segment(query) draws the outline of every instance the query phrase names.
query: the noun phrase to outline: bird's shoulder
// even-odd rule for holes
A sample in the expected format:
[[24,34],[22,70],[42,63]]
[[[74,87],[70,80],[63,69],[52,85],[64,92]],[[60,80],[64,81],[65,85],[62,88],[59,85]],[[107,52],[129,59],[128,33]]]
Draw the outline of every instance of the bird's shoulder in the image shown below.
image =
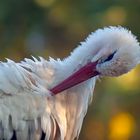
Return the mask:
[[21,94],[19,93],[40,94],[38,95],[44,94],[48,94],[49,92],[48,90],[49,88],[52,84],[54,80],[56,68],[60,62],[57,60],[52,59],[51,57],[49,61],[48,61],[41,57],[38,58],[40,59],[37,59],[33,57],[32,59],[28,59],[26,58],[22,61],[19,63],[17,63],[9,59],[8,58],[6,62],[0,62],[0,78],[1,76],[0,83],[0,94],[1,96],[6,95]]

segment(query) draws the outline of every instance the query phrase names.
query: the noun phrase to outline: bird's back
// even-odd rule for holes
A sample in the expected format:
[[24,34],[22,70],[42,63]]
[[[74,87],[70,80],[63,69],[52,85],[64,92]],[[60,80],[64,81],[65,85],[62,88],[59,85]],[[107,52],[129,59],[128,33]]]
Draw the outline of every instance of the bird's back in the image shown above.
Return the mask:
[[48,89],[55,85],[65,78],[64,71],[69,75],[67,71],[72,71],[74,70],[65,69],[65,63],[61,61],[56,61],[52,59],[49,61],[47,61],[42,58],[41,57],[39,61],[34,58],[34,60],[27,59],[20,63],[16,63],[10,60],[4,63],[0,63],[0,117],[0,138],[5,139],[11,139],[14,131],[17,139],[30,140],[38,140],[44,137],[47,140],[54,140],[52,139],[61,140],[71,140],[79,136],[80,131],[83,119],[86,113],[90,98],[91,98],[93,89],[95,83],[95,79],[89,80],[77,86],[67,90],[55,96],[51,96]]

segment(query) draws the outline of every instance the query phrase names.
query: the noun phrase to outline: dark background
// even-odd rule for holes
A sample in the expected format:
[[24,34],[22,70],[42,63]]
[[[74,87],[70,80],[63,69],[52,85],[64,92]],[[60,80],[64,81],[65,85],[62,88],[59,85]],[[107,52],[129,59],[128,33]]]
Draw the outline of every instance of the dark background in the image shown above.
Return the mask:
[[[32,56],[42,56],[46,58],[49,56],[56,58],[64,58],[82,41],[86,38],[89,33],[105,26],[115,25],[119,25],[129,28],[140,40],[140,27],[139,23],[140,15],[140,0],[107,0],[109,1],[101,0],[0,0],[0,59],[4,62],[6,57],[18,61],[19,61],[26,57],[30,58]],[[140,67],[137,67],[136,69],[126,75],[116,78],[105,78],[96,84],[96,88],[94,94],[93,102],[88,111],[88,114],[85,119],[80,137],[80,140],[140,140],[140,85],[139,87],[140,79]]]

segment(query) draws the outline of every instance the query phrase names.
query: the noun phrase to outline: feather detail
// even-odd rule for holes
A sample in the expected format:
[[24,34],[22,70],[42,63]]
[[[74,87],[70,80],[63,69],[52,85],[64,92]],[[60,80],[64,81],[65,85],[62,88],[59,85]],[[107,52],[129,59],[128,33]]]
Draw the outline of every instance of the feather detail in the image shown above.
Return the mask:
[[[0,139],[10,139],[14,131],[18,140],[37,140],[41,139],[42,131],[45,135],[45,140],[73,140],[78,138],[82,125],[83,120],[87,111],[89,103],[91,103],[94,88],[97,77],[95,77],[80,84],[76,86],[66,90],[55,96],[51,96],[50,89],[67,78],[83,66],[84,66],[89,62],[95,62],[101,59],[106,56],[110,56],[115,50],[116,52],[113,57],[111,57],[104,63],[98,63],[96,66],[96,70],[102,75],[113,76],[117,76],[127,72],[140,62],[140,49],[139,44],[134,36],[130,32],[125,29],[121,27],[110,27],[108,28],[100,29],[93,33],[72,52],[70,56],[66,58],[62,61],[59,59],[55,60],[50,57],[48,61],[41,57],[38,59],[32,56],[32,59],[25,58],[25,60],[19,63],[16,63],[8,58],[6,62],[0,62]],[[116,59],[113,61],[112,59]]]
[[[38,140],[41,138],[42,130],[45,134],[45,139],[48,140],[50,139],[71,140],[79,136],[83,119],[87,111],[88,103],[90,99],[92,94],[92,90],[94,86],[93,85],[89,92],[88,89],[89,87],[86,88],[86,84],[91,85],[95,84],[95,79],[87,81],[87,82],[75,87],[65,91],[63,93],[52,97],[48,89],[53,86],[57,84],[73,73],[76,69],[76,64],[74,68],[70,66],[73,65],[73,62],[67,64],[67,61],[55,60],[50,57],[50,61],[47,61],[40,56],[38,60],[32,56],[33,60],[27,58],[20,63],[15,63],[14,61],[7,59],[7,62],[1,62],[0,65],[0,119],[1,123],[0,130],[0,134],[1,138],[9,139],[15,130],[17,139],[28,140]],[[77,64],[78,68],[82,66],[82,64]],[[81,91],[80,89],[81,85],[83,87]],[[68,70],[65,74],[66,68]],[[70,94],[66,94],[70,92]]]
[[[49,88],[60,82],[60,78],[62,80],[69,76],[76,69],[70,69],[66,76],[61,72],[65,71],[65,67],[66,63],[64,63],[60,60],[57,61],[51,58],[49,62],[41,58],[38,60],[34,57],[33,60],[29,59],[26,59],[20,63],[16,63],[8,59],[5,63],[1,62],[0,65],[0,118],[1,122],[0,131],[0,135],[2,138],[9,139],[12,137],[14,129],[15,130],[17,139],[28,140],[39,140],[41,137],[42,131],[46,134],[45,139],[48,140],[50,139],[71,140],[79,136],[83,119],[87,110],[88,102],[91,95],[92,87],[90,93],[85,87],[82,83],[82,92],[77,86],[64,92],[56,96],[50,96]],[[93,84],[95,80],[87,82]],[[83,101],[85,104],[81,105]],[[70,94],[64,94],[70,92]]]

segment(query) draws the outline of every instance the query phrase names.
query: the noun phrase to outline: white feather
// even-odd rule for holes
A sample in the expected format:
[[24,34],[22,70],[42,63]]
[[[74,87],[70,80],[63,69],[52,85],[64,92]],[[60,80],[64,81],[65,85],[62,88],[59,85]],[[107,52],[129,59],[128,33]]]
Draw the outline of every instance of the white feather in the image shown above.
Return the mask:
[[[124,48],[121,46],[126,46],[129,48],[126,56],[123,49],[120,49],[119,56],[123,56],[122,58],[129,55],[129,59],[134,64],[122,63],[123,69],[126,65],[130,66],[128,70],[133,67],[140,62],[139,55],[137,59],[136,56],[140,54],[139,45],[135,38],[131,33],[124,29],[119,27],[112,27],[97,31],[91,34],[81,45],[72,52],[70,56],[62,61],[59,58],[57,61],[52,58],[48,61],[41,57],[40,56],[38,60],[32,56],[33,60],[25,58],[25,60],[20,63],[15,63],[14,61],[7,59],[7,62],[0,62],[0,138],[5,139],[10,139],[14,130],[16,131],[16,135],[17,139],[21,140],[40,140],[42,131],[46,134],[45,140],[52,140],[56,139],[63,140],[73,140],[78,137],[81,129],[83,120],[87,112],[88,106],[92,99],[92,95],[97,77],[93,78],[74,87],[64,91],[62,93],[52,97],[48,89],[56,85],[68,77],[73,73],[89,62],[94,61],[101,58],[105,55],[109,55],[115,49]],[[103,69],[108,71],[107,64],[102,64],[97,67],[100,71]],[[136,52],[132,52],[133,48]]]

